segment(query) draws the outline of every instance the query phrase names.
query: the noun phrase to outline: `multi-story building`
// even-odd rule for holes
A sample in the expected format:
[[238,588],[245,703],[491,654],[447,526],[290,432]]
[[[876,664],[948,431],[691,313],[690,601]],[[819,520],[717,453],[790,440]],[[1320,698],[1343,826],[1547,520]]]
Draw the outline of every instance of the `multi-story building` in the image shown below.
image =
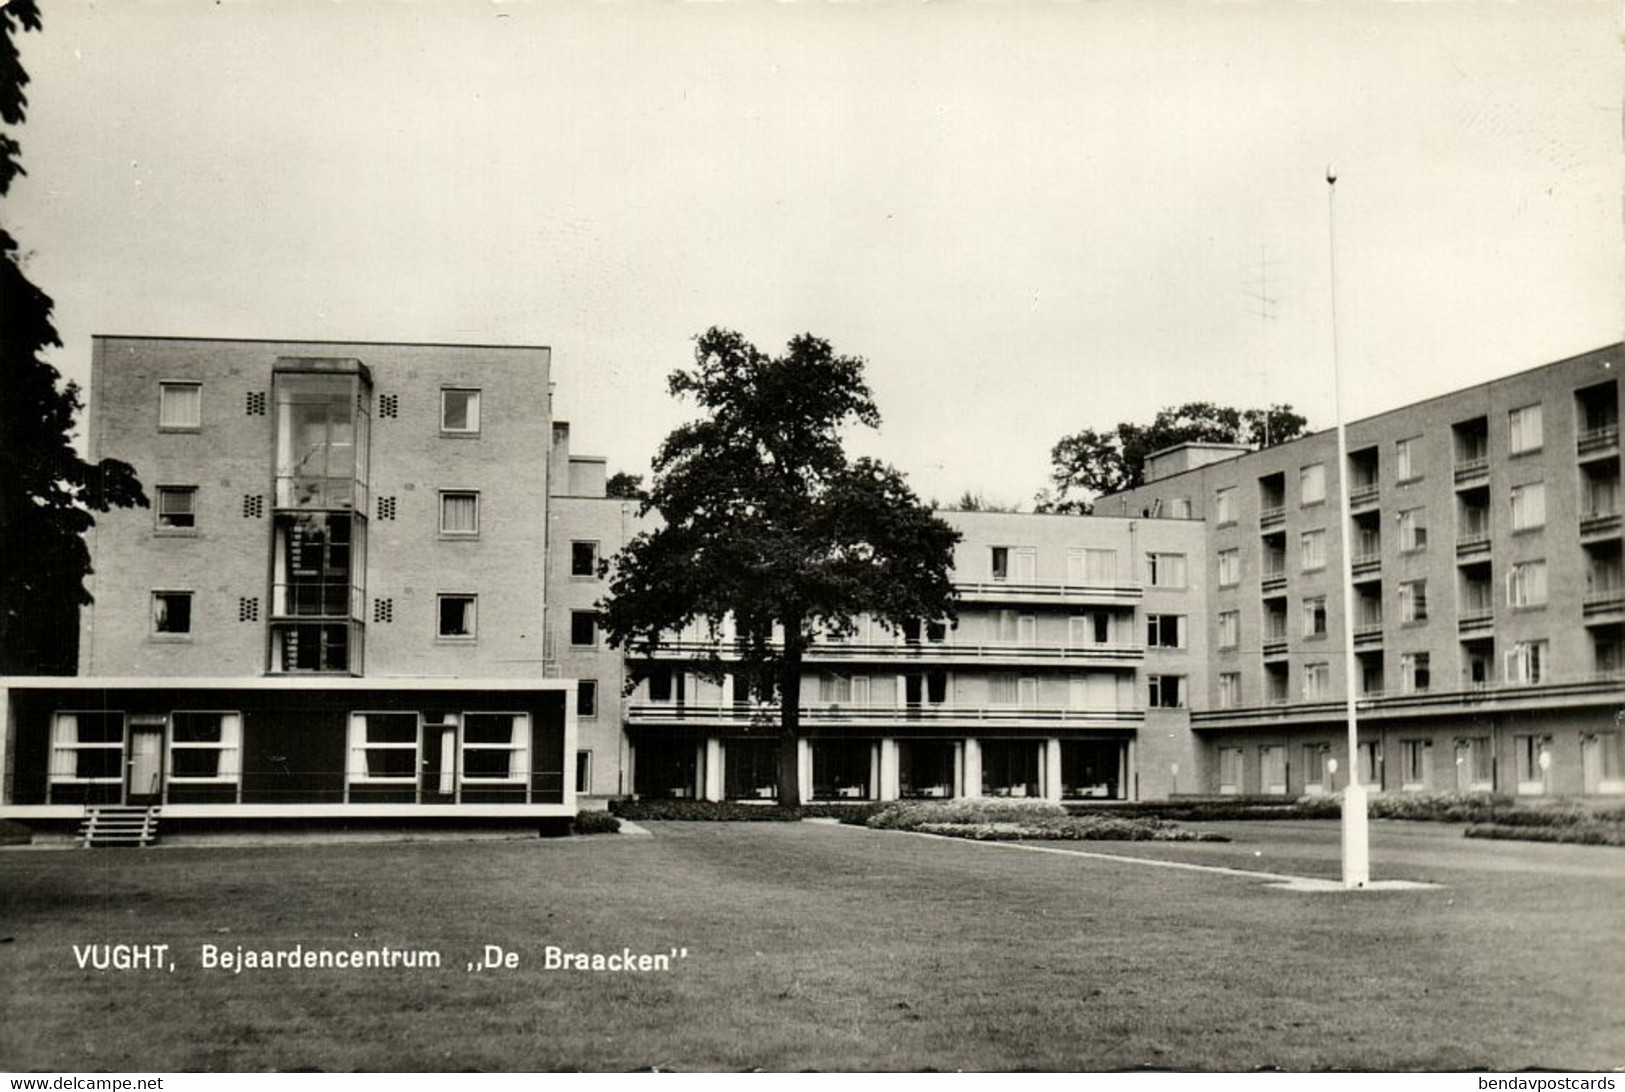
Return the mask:
[[[1625,694],[1625,572],[1621,562],[1620,345],[1615,345],[1348,424],[1346,465],[1339,465],[1334,432],[1324,432],[1254,453],[1226,445],[1185,445],[1152,457],[1144,486],[1099,500],[1097,514],[1200,520],[1208,527],[1203,622],[1212,656],[1205,689],[1193,697],[1191,718],[1206,791],[1292,794],[1333,790],[1349,775],[1343,700],[1350,686],[1358,694],[1359,752],[1354,763],[1363,781],[1380,790],[1493,790],[1524,795],[1625,793],[1619,714]],[[1343,611],[1353,610],[1354,671],[1345,669]],[[1353,573],[1353,601],[1345,605],[1342,573],[1345,533]],[[1348,510],[1341,507],[1339,477],[1347,475]]]
[[[992,795],[1065,799],[1158,797],[1196,785],[1186,708],[1188,695],[1206,688],[1207,634],[1202,619],[1205,528],[1202,523],[943,511],[963,537],[955,553],[958,625],[927,619],[896,634],[863,617],[855,634],[818,641],[807,655],[801,690],[800,790],[802,799],[840,801]],[[637,503],[603,496],[603,469],[567,454],[568,426],[555,425],[554,480],[569,490],[552,496],[554,553],[550,561],[551,642],[562,673],[580,678],[581,739],[576,790],[584,794],[763,801],[777,798],[778,711],[747,701],[731,675],[708,678],[695,665],[714,640],[705,625],[669,637],[652,664],[640,664],[624,701],[629,666],[598,632],[593,606],[603,592],[598,561],[612,555],[642,527]],[[729,644],[725,621],[719,647]]]
[[162,806],[166,818],[573,815],[574,687],[545,675],[546,586],[543,542],[548,521],[549,349],[535,348],[98,337],[93,346],[89,455],[132,462],[153,506],[101,515],[91,536],[93,606],[83,612],[78,678],[13,679],[0,691],[4,780],[0,815],[65,819],[95,805]]

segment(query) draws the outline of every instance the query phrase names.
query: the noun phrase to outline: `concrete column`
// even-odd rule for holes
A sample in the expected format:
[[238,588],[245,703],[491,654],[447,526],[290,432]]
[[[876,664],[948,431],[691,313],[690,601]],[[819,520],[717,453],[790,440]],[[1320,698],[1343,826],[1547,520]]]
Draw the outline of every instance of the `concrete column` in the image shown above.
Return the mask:
[[731,672],[723,676],[721,684],[720,701],[725,710],[733,705],[735,688],[735,677]]
[[715,736],[705,740],[703,761],[704,795],[705,800],[716,802],[723,800],[723,752],[721,740]]
[[805,802],[811,798],[813,786],[812,767],[812,756],[810,740],[804,737],[797,740],[799,791],[800,799]]
[[1125,796],[1128,800],[1138,801],[1140,797],[1137,769],[1137,740],[1131,737],[1126,743],[1126,768],[1124,772]]
[[885,738],[880,741],[880,760],[879,799],[885,801],[897,800],[899,796],[899,769],[898,744],[895,739]]
[[959,797],[964,795],[965,787],[964,746],[962,742],[956,742],[953,749],[953,760],[954,764],[952,790],[954,796]]
[[976,738],[967,738],[964,742],[963,770],[964,784],[963,795],[967,798],[979,798],[982,794],[982,775],[981,752],[979,742]]
[[[10,706],[10,688],[0,685],[0,804],[11,804],[14,799],[15,787],[13,783],[15,775],[11,754],[14,732]],[[55,727],[53,722],[47,726],[47,747],[54,742]],[[48,752],[47,771],[54,756]],[[242,748],[242,741],[240,736],[238,746]]]
[[1050,738],[1045,741],[1044,756],[1043,794],[1045,799],[1052,802],[1060,802],[1062,793],[1062,776],[1061,743],[1060,738]]

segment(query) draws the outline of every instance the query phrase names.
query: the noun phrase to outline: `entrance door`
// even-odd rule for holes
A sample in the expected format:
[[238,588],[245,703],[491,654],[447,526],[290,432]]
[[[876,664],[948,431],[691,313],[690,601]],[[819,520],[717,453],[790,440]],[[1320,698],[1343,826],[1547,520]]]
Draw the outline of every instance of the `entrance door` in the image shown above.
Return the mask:
[[420,791],[420,799],[423,803],[442,804],[454,803],[456,799],[457,724],[449,720],[445,722],[425,722],[422,727]]
[[134,723],[131,728],[130,751],[127,766],[128,774],[127,803],[134,805],[155,805],[162,801],[163,756],[165,727],[163,723],[151,724]]

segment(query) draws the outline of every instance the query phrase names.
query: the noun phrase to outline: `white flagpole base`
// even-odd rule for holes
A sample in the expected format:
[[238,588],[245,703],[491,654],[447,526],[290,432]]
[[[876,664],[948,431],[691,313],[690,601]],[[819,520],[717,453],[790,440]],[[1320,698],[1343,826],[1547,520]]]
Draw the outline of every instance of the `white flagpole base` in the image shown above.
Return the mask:
[[1341,832],[1342,838],[1342,878],[1345,889],[1362,889],[1370,883],[1369,830],[1368,826],[1367,793],[1363,786],[1355,782],[1346,787],[1342,800]]

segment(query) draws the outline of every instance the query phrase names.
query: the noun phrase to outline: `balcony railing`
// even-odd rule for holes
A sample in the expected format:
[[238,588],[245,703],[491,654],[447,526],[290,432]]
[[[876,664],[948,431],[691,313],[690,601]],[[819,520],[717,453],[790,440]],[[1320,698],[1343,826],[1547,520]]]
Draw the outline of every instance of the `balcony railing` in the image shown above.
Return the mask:
[[1285,505],[1270,505],[1266,504],[1260,511],[1259,523],[1261,527],[1267,527],[1285,522]]
[[1351,560],[1351,569],[1354,575],[1358,576],[1380,570],[1381,562],[1381,553],[1362,553],[1354,556]]
[[1143,598],[1143,585],[1136,582],[1115,582],[1092,584],[1044,584],[992,581],[988,582],[956,582],[955,587],[962,599],[971,602],[1001,601],[1072,603],[1133,602]]
[[1351,483],[1349,497],[1350,509],[1368,506],[1377,502],[1381,493],[1378,484]]
[[1287,579],[1287,570],[1284,561],[1279,564],[1271,564],[1266,566],[1261,575],[1261,590],[1267,592],[1280,590],[1286,587]]
[[1487,528],[1471,527],[1458,532],[1456,543],[1456,551],[1458,556],[1470,555],[1488,551],[1491,546],[1491,539]]
[[1454,466],[1454,478],[1457,486],[1475,483],[1479,479],[1488,477],[1489,461],[1486,455],[1477,457],[1458,458]]
[[[1144,660],[1145,645],[1131,643],[1107,643],[1087,645],[1049,646],[993,643],[965,644],[931,641],[870,643],[818,642],[804,651],[806,661],[868,662],[873,661],[1012,663],[1016,662],[1099,663],[1130,663]],[[679,640],[663,642],[654,654],[657,659],[693,660],[706,658],[714,653],[722,660],[739,659],[739,649],[727,643]],[[781,642],[772,642],[771,648],[781,647]]]
[[1619,532],[1621,528],[1621,515],[1617,508],[1598,508],[1580,513],[1579,530],[1582,536],[1608,535]]
[[1619,425],[1614,423],[1594,428],[1582,430],[1577,435],[1577,453],[1586,454],[1605,450],[1617,446],[1619,441]]
[[1355,625],[1354,630],[1354,639],[1357,646],[1377,644],[1381,642],[1383,637],[1383,626],[1381,622],[1365,622]]
[[1473,607],[1463,607],[1458,614],[1458,630],[1465,631],[1491,627],[1493,623],[1493,608],[1489,606],[1475,606]]
[[1620,585],[1596,588],[1586,593],[1583,598],[1583,610],[1586,615],[1602,613],[1625,609],[1625,584]]
[[1262,652],[1265,657],[1273,657],[1286,655],[1288,651],[1288,639],[1284,636],[1278,637],[1266,637],[1262,643]]
[[[1040,725],[1127,726],[1144,722],[1145,710],[1136,708],[1083,708],[1031,706],[958,706],[939,704],[896,706],[817,704],[800,708],[801,724],[903,725],[921,723],[954,724],[991,724],[1016,728]],[[636,725],[704,724],[743,724],[778,721],[778,707],[745,704],[725,705],[703,705],[668,703],[646,703],[627,706],[627,722]]]

